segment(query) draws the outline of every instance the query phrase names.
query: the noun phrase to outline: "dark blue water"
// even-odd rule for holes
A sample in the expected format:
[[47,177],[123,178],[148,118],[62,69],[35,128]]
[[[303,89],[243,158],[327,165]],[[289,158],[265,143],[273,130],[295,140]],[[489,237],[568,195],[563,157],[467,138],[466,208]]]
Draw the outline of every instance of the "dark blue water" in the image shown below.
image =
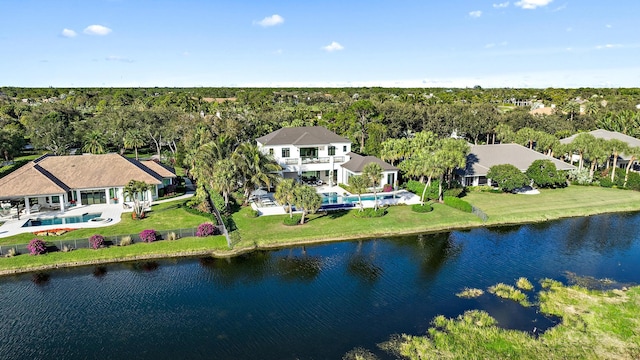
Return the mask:
[[632,283],[640,282],[640,214],[622,214],[573,219],[525,226],[329,244],[255,253],[230,259],[188,259],[79,268],[0,278],[0,359],[177,359],[181,358],[222,359],[338,359],[355,347],[367,348],[385,357],[375,346],[395,333],[423,334],[434,316],[441,314],[452,317],[472,308],[484,309],[497,318],[501,326],[529,331],[552,326],[556,321],[537,314],[535,308],[525,309],[511,302],[486,294],[477,299],[459,299],[454,295],[465,287],[485,288],[498,282],[512,283],[522,275],[535,283],[546,276],[566,282],[565,272]]

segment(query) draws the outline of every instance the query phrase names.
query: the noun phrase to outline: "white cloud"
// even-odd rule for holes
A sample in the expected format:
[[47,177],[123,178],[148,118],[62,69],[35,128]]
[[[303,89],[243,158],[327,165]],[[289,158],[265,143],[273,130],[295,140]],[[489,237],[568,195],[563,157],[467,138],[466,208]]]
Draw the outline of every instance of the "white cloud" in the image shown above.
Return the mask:
[[263,27],[269,27],[281,24],[284,22],[284,18],[278,14],[274,14],[274,15],[266,17],[263,19],[259,21],[254,21],[254,23]]
[[72,38],[77,36],[77,33],[73,30],[65,28],[64,28],[61,33],[61,34],[63,37]]
[[619,48],[624,46],[621,44],[606,44],[604,45],[600,45],[596,46],[596,49],[604,49]]
[[333,41],[332,43],[328,45],[323,47],[324,50],[328,52],[343,50],[344,48],[342,45],[337,42]]
[[605,25],[606,28],[610,28],[614,27],[610,24]]
[[472,18],[477,18],[481,17],[482,13],[482,11],[478,10],[474,11],[469,12],[469,16],[474,17]]
[[508,2],[500,3],[495,4],[497,3],[495,3],[493,4],[493,8],[505,8],[509,6],[509,2],[507,1]]
[[524,9],[535,9],[538,7],[543,7],[551,3],[554,0],[522,0],[517,2],[516,1],[515,5]]
[[82,31],[86,34],[91,35],[98,35],[103,36],[107,35],[113,31],[109,28],[101,25],[91,25],[87,27]]
[[132,59],[126,58],[119,56],[114,55],[110,55],[105,58],[105,60],[110,61],[116,61],[121,62],[132,63],[133,61]]

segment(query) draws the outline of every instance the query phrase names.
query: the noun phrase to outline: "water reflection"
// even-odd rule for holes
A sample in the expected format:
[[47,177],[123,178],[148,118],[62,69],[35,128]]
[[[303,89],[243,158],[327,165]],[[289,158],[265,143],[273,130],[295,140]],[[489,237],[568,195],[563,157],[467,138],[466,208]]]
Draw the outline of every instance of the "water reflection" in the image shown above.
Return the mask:
[[353,276],[363,282],[371,285],[379,280],[383,273],[383,268],[375,263],[376,257],[376,240],[372,240],[373,246],[371,247],[371,251],[367,252],[363,250],[363,241],[359,240],[355,252],[351,254],[347,262],[347,274]]
[[32,273],[32,277],[31,281],[37,285],[44,285],[48,283],[50,279],[50,273],[38,272],[33,274]]
[[431,281],[437,277],[439,272],[446,263],[452,261],[459,256],[463,249],[462,243],[455,243],[452,239],[451,233],[440,233],[438,234],[422,234],[417,236],[405,237],[393,242],[393,246],[404,249],[416,264],[417,262],[420,266],[420,275],[423,280]]
[[107,273],[108,271],[106,266],[98,266],[94,268],[93,272],[93,276],[99,278],[100,278],[104,277]]

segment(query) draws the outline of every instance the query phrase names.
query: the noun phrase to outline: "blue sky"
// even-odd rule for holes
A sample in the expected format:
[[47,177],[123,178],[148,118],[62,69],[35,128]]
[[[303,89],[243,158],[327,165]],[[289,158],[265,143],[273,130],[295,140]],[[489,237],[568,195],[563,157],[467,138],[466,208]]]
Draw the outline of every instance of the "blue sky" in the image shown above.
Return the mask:
[[640,0],[597,1],[593,0],[527,0],[505,1],[463,0],[369,1],[351,0],[306,1],[130,0],[1,0],[0,35],[0,86],[69,87],[104,86],[355,86],[424,87],[639,87],[640,80]]

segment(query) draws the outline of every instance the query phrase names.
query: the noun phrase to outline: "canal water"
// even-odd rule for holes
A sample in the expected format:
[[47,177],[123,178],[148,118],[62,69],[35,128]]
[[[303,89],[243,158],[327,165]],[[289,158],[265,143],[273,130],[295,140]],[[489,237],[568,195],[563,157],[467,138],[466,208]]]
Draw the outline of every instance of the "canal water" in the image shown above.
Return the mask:
[[[253,253],[230,259],[180,259],[68,269],[0,278],[0,359],[7,359],[317,359],[338,359],[356,347],[367,348],[383,358],[388,357],[375,346],[396,333],[424,334],[434,316],[442,314],[452,318],[469,309],[484,309],[497,319],[501,326],[536,333],[556,324],[558,320],[544,317],[533,307],[528,309],[486,293],[477,299],[460,299],[454,295],[465,287],[486,288],[499,282],[514,284],[517,277],[527,277],[540,289],[538,281],[546,276],[568,283],[573,275],[612,279],[625,284],[640,283],[640,214],[615,214],[563,220],[539,224],[405,237],[344,242]],[[530,300],[536,300],[531,291]]]

